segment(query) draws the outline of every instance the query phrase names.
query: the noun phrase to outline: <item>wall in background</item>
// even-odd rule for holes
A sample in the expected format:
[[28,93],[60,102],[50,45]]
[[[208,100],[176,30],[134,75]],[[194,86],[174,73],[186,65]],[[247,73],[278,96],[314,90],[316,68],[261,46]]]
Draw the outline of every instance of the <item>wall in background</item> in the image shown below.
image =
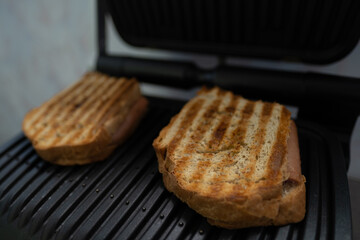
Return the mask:
[[92,65],[95,58],[94,23],[95,16],[94,12],[95,6],[94,1],[82,0],[72,1],[68,0],[56,1],[34,0],[30,1],[22,0],[16,1],[0,0],[0,103],[0,144],[20,132],[22,119],[26,112],[49,98],[75,80]]

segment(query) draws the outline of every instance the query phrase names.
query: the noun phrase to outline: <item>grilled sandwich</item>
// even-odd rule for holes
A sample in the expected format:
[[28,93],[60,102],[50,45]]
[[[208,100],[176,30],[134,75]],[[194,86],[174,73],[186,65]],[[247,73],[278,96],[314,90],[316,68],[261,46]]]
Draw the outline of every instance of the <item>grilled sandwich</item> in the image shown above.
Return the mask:
[[23,121],[22,127],[25,134],[31,141],[38,154],[45,160],[60,165],[80,165],[103,160],[120,144],[132,133],[140,121],[146,110],[147,100],[141,96],[138,83],[135,79],[117,78],[112,77],[96,72],[91,72],[86,74],[76,83],[53,97],[39,107],[33,109],[27,113]]
[[301,221],[305,214],[305,179],[301,172],[300,158],[296,126],[290,118],[290,112],[281,104],[258,101],[251,101],[215,87],[211,89],[204,88],[199,91],[198,95],[187,103],[177,115],[173,117],[168,125],[162,129],[158,137],[154,140],[153,145],[159,162],[159,170],[162,174],[165,187],[193,209],[208,219],[209,224],[231,229],[257,226],[282,225]]

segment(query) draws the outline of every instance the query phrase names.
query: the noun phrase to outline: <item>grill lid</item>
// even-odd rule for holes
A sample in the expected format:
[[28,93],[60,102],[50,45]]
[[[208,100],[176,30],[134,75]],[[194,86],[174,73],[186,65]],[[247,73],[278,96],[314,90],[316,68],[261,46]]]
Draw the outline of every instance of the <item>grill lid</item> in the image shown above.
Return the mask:
[[324,1],[311,0],[303,1],[298,0],[292,1],[283,0],[273,1],[256,1],[250,0],[240,1],[196,0],[198,1],[186,0],[179,1],[175,0],[160,1],[152,0],[145,1],[131,0],[107,0],[106,3],[117,30],[122,38],[131,45],[174,50],[209,53],[227,56],[240,56],[301,61],[307,63],[329,63],[340,59],[350,52],[356,44],[360,36],[360,1],[354,0],[338,1],[334,0]]
[[192,210],[164,188],[160,174],[157,169],[157,160],[151,144],[161,129],[180,108],[185,103],[169,100],[150,98],[150,108],[141,125],[129,140],[121,146],[106,161],[79,167],[64,167],[52,165],[40,159],[29,142],[22,134],[0,149],[0,220],[17,229],[17,233],[36,239],[203,239],[329,239],[351,239],[351,214],[345,164],[339,143],[332,135],[307,122],[297,122],[302,163],[302,171],[307,180],[306,184],[307,214],[302,222],[281,227],[261,227],[230,231],[209,225],[203,217]]

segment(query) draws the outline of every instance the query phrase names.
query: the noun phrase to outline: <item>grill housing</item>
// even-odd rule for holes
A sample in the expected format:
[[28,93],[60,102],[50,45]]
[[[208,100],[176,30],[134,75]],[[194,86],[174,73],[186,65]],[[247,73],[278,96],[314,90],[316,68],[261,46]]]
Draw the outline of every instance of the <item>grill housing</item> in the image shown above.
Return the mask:
[[119,147],[106,161],[85,166],[63,167],[52,165],[40,159],[27,139],[21,134],[0,149],[0,210],[1,220],[18,229],[21,234],[38,239],[125,239],[129,238],[154,239],[239,239],[295,239],[299,238],[310,239],[351,239],[351,214],[345,164],[340,144],[335,137],[312,123],[297,121],[303,173],[307,180],[307,212],[303,222],[280,227],[263,227],[238,230],[227,230],[210,226],[203,217],[192,210],[164,188],[160,174],[157,169],[157,160],[151,144],[161,128],[167,124],[172,116],[180,110],[185,102],[154,98],[150,98],[149,111],[134,134],[124,145]]

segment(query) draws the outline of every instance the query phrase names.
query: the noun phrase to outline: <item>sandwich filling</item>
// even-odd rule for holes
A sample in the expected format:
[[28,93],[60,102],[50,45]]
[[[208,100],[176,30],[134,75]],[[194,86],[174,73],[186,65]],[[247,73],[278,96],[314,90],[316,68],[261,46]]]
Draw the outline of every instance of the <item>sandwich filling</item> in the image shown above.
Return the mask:
[[145,97],[141,97],[133,106],[128,113],[125,119],[121,125],[112,136],[112,142],[115,144],[121,144],[128,136],[134,129],[138,124],[142,117],[146,111],[148,103],[148,102]]
[[300,183],[302,180],[301,169],[301,165],[298,141],[297,130],[295,124],[291,120],[290,128],[290,132],[287,147],[288,145],[287,152],[288,166],[287,168],[289,176],[288,181],[291,181],[296,183]]

